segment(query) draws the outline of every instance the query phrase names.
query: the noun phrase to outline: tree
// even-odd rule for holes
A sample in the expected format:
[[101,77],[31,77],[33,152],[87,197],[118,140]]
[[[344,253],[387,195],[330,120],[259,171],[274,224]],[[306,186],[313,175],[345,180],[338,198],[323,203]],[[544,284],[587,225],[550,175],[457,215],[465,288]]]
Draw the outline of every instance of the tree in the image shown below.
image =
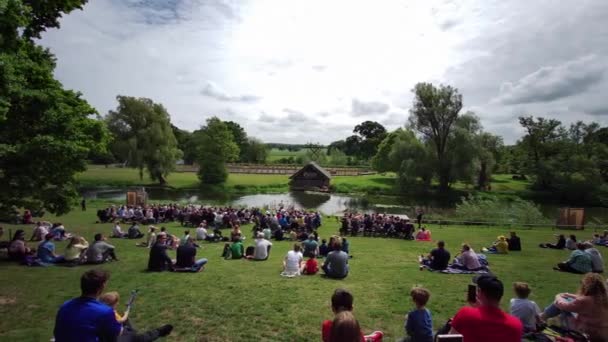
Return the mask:
[[358,125],[354,128],[353,132],[359,134],[360,138],[359,145],[358,154],[361,158],[366,159],[370,159],[376,154],[378,147],[387,134],[386,130],[380,123],[373,121],[365,121]]
[[362,139],[357,135],[353,135],[348,137],[345,141],[344,146],[344,151],[347,156],[358,156],[360,152],[360,147]]
[[337,151],[336,150],[341,152],[344,153],[346,149],[346,144],[345,140],[337,140],[339,141],[335,141],[329,144],[327,148],[327,155],[330,155],[333,151]]
[[226,181],[228,174],[225,163],[237,160],[239,156],[239,146],[235,143],[233,133],[226,123],[216,117],[208,118],[206,125],[193,133],[193,139],[197,147],[197,162],[199,166],[198,176],[203,184],[220,184]]
[[462,108],[462,98],[457,89],[450,86],[441,85],[437,87],[429,83],[418,83],[413,90],[415,95],[412,109],[410,111],[409,126],[419,132],[425,139],[431,143],[434,148],[435,154],[437,161],[437,168],[439,180],[439,187],[442,192],[449,188],[451,169],[451,164],[449,158],[448,141],[453,130],[454,125]]
[[400,166],[400,162],[396,164],[391,160],[390,155],[393,150],[395,144],[402,139],[407,139],[403,136],[408,134],[402,129],[400,128],[388,134],[382,141],[378,147],[377,153],[374,156],[371,161],[372,167],[377,171],[382,173],[383,172],[392,171],[396,172]]
[[231,121],[225,121],[226,127],[229,129],[233,136],[233,140],[239,148],[239,156],[238,161],[245,162],[247,158],[248,146],[249,141],[247,135],[245,131],[238,123]]
[[492,176],[492,173],[499,154],[503,147],[503,141],[502,137],[491,134],[492,133],[483,132],[478,136],[479,152],[479,168],[477,180],[477,189],[488,189]]
[[45,209],[53,213],[62,214],[68,212],[79,196],[76,187],[75,174],[86,170],[86,158],[92,152],[104,152],[109,136],[103,123],[93,117],[97,112],[76,92],[64,89],[60,82],[54,79],[55,58],[48,50],[36,45],[32,38],[36,38],[45,29],[59,26],[58,17],[82,6],[87,2],[71,0],[37,1],[3,0],[0,4],[0,212],[4,213],[13,206],[35,210]]
[[268,150],[266,146],[263,142],[258,139],[254,138],[248,138],[248,141],[244,148],[246,148],[245,153],[240,153],[240,155],[244,157],[240,160],[248,163],[252,163],[261,164],[265,163],[268,156]]
[[563,137],[563,129],[560,121],[553,119],[535,118],[532,116],[518,118],[520,123],[527,133],[520,143],[527,153],[525,167],[527,173],[535,175],[535,186],[540,189],[546,190],[552,188],[556,177],[557,165],[555,165],[555,157],[559,152],[558,143]]
[[180,129],[172,124],[171,126],[172,130],[177,142],[177,146],[179,150],[181,150],[183,154],[182,159],[183,157],[184,164],[192,165],[195,159],[195,151],[193,148],[193,144],[191,143],[192,139],[192,133],[188,131]]
[[182,152],[177,148],[177,141],[173,132],[168,111],[160,104],[154,103],[151,99],[122,96],[117,96],[118,106],[115,111],[110,111],[106,117],[106,122],[114,138],[112,145],[113,151],[127,161],[128,165],[139,169],[140,179],[143,179],[143,169],[147,169],[151,179],[157,181],[162,185],[166,185],[166,178],[170,172],[174,170],[176,162],[182,156]]

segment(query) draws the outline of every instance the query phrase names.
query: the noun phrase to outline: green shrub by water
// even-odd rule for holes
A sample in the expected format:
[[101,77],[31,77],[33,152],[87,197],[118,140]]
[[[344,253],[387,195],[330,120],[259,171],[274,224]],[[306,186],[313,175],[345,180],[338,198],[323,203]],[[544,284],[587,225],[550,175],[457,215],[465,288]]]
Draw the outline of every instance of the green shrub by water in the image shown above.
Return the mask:
[[492,222],[510,224],[546,224],[550,221],[543,216],[538,206],[532,202],[520,199],[516,197],[508,199],[486,196],[471,196],[463,198],[461,203],[456,205],[455,218],[465,221],[476,222]]

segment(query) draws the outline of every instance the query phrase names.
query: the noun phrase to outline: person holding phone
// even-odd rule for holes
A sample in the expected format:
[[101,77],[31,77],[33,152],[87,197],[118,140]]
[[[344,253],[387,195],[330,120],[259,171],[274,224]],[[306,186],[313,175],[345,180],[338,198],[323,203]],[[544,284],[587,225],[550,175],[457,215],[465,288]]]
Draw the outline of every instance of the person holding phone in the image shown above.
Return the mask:
[[469,290],[468,302],[472,305],[461,308],[452,320],[450,334],[459,334],[463,335],[464,340],[468,342],[485,342],[489,341],[498,342],[520,342],[523,334],[523,325],[519,319],[504,312],[500,307],[500,302],[504,293],[504,287],[502,282],[492,274],[484,274],[474,278],[476,285],[475,298],[472,298],[472,291]]

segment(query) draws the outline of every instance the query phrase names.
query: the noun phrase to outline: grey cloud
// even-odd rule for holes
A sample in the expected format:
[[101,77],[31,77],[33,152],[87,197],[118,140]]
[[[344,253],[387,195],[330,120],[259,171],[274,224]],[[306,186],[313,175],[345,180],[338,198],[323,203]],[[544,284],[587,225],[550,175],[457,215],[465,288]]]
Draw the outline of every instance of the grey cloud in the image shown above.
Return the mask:
[[398,113],[392,112],[387,115],[387,116],[380,120],[383,125],[390,126],[403,126],[407,122],[408,116],[407,114],[403,113]]
[[362,116],[370,114],[379,114],[386,113],[389,109],[389,105],[385,103],[376,101],[371,101],[367,102],[354,98],[352,100],[351,113],[355,116]]
[[261,99],[261,97],[253,95],[238,95],[236,96],[227,94],[225,91],[218,87],[214,82],[208,81],[204,87],[201,91],[202,95],[214,98],[220,101],[233,102],[241,102],[246,103],[255,102]]
[[323,65],[314,65],[313,64],[312,69],[316,71],[321,72],[325,70],[326,70],[327,66]]
[[506,104],[516,104],[540,102],[549,102],[562,98],[582,93],[602,80],[606,65],[603,61],[593,55],[589,55],[554,66],[545,66],[513,83],[509,82],[503,83],[500,88],[500,95],[494,101]]
[[292,123],[312,123],[317,121],[311,118],[310,118],[300,111],[288,108],[284,108],[283,111],[287,114],[286,121]]
[[276,121],[277,119],[277,118],[268,114],[264,112],[263,111],[258,119],[258,121],[263,122],[272,123]]

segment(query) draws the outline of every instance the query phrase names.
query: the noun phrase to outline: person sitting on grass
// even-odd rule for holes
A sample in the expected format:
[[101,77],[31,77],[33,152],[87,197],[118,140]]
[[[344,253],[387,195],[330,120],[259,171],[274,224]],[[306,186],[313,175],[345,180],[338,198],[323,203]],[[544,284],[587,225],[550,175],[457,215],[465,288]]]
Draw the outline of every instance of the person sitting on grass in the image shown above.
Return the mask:
[[115,308],[118,302],[118,295],[113,307],[98,300],[98,298],[105,288],[110,277],[108,272],[97,269],[86,271],[82,276],[80,282],[81,296],[65,302],[60,308],[56,316],[54,331],[54,340],[58,342],[67,341],[100,341],[149,342],[165,336],[169,335],[173,328],[171,325],[166,325],[139,335],[129,324],[130,329],[123,329],[121,323],[117,321],[117,314]]
[[538,246],[542,248],[559,249],[564,249],[566,245],[566,239],[564,235],[563,234],[555,235],[556,239],[557,237],[557,243],[553,244],[549,243],[541,244]]
[[593,244],[589,242],[584,242],[586,243],[583,243],[585,248],[585,252],[591,256],[592,268],[592,272],[595,273],[603,273],[604,268],[604,264],[602,256],[600,252],[595,248]]
[[421,267],[425,266],[433,270],[444,270],[447,268],[451,258],[450,252],[445,249],[445,242],[440,240],[437,244],[437,248],[433,249],[426,258],[422,255],[419,260]]
[[510,315],[502,311],[500,307],[500,302],[504,293],[503,283],[493,275],[489,274],[483,274],[473,279],[477,286],[476,297],[476,302],[468,304],[472,306],[466,306],[460,309],[452,319],[450,334],[459,334],[463,335],[463,340],[467,342],[486,342],[490,341],[513,342],[521,342],[523,334],[523,327],[521,321],[516,317]]
[[[264,239],[269,240],[271,239],[272,235],[272,231],[269,227],[265,227],[262,232],[264,236]],[[280,229],[279,227],[278,229]]]
[[165,234],[159,234],[159,235],[155,244],[150,250],[148,265],[148,271],[156,272],[160,272],[168,270],[173,271],[174,267],[172,259],[167,255],[167,249],[166,240],[167,238]]
[[342,238],[341,239],[341,246],[342,244],[341,250],[348,255],[349,255],[349,258],[352,258],[352,255],[350,255],[350,242],[344,237]]
[[254,243],[255,244],[254,248],[254,252],[251,260],[263,261],[268,259],[270,251],[272,244],[269,240],[266,239],[263,232],[258,233]]
[[69,264],[75,265],[83,263],[86,261],[86,252],[90,244],[83,237],[77,236],[71,237],[67,246],[64,254],[65,262]]
[[25,263],[27,258],[33,255],[34,251],[28,247],[25,241],[25,231],[19,228],[14,234],[12,239],[9,244],[8,249],[8,256],[10,260],[19,262],[20,263]]
[[87,250],[86,255],[87,263],[92,264],[98,264],[103,263],[107,261],[118,261],[115,252],[115,247],[107,243],[105,237],[101,233],[97,233],[94,237],[94,241]]
[[196,230],[196,239],[200,241],[204,241],[208,240],[208,232],[206,228],[206,224],[205,222],[201,222]]
[[401,342],[433,342],[432,317],[431,312],[425,307],[430,297],[430,292],[424,288],[416,287],[411,290],[410,295],[414,303],[416,308],[406,315],[405,330],[407,337],[401,340]]
[[244,247],[241,241],[240,240],[236,240],[231,243],[232,244],[227,243],[225,244],[224,249],[222,255],[225,259],[241,259],[245,256],[245,252]]
[[460,255],[456,257],[456,263],[452,265],[452,267],[472,271],[477,271],[483,267],[479,261],[479,257],[469,245],[465,243],[462,247]]
[[[334,314],[334,320],[325,320],[322,324],[322,342],[339,341],[356,341],[377,342],[382,341],[383,333],[380,331],[374,331],[372,334],[365,336],[364,335],[360,328],[356,332],[354,338],[348,339],[339,339],[339,333],[341,329],[343,334],[346,332],[338,327],[334,331],[334,324],[339,322],[343,319],[336,320],[335,318],[340,314],[344,312],[349,312],[352,316],[354,297],[348,290],[338,288],[334,292],[331,298],[331,303],[332,311]],[[348,330],[352,335],[352,328]]]
[[152,248],[156,243],[157,238],[156,231],[156,227],[154,226],[149,226],[148,231],[146,237],[147,235],[146,241],[141,243],[137,244],[137,246],[142,247]]
[[128,239],[138,239],[143,237],[144,235],[140,230],[138,225],[134,222],[133,223],[128,229],[127,234]]
[[303,268],[303,274],[310,275],[315,275],[318,271],[319,270],[318,263],[315,257],[309,257],[309,258],[306,262],[304,267]]
[[517,298],[512,298],[510,301],[510,314],[520,319],[524,328],[524,333],[535,332],[537,331],[537,325],[543,321],[540,318],[541,310],[535,302],[527,299],[531,292],[528,284],[523,282],[515,282],[512,287]]
[[516,232],[512,231],[511,233],[510,231],[510,237],[507,242],[508,242],[508,247],[509,251],[520,251],[522,250],[521,245],[521,241],[520,237],[517,236]]
[[127,233],[123,232],[119,222],[118,220],[114,222],[114,226],[112,230],[112,235],[109,237],[114,238],[123,238],[127,236]]
[[341,250],[342,245],[340,238],[336,238],[332,246],[331,247],[333,251],[329,252],[322,266],[324,272],[326,277],[337,279],[342,279],[347,277],[349,271],[348,260],[348,254],[347,254]]
[[303,261],[303,256],[301,252],[301,246],[299,243],[295,243],[292,250],[288,251],[283,261],[283,270],[281,275],[287,277],[294,277],[300,275],[303,267],[302,263]]
[[577,240],[575,235],[571,234],[567,240],[566,238],[565,248],[571,250],[576,250],[577,248]]
[[197,250],[194,244],[194,240],[192,237],[188,237],[186,241],[180,245],[177,249],[176,262],[175,267],[184,270],[188,270],[192,272],[199,272],[203,270],[208,261],[206,258],[202,258],[196,261],[196,256]]
[[491,247],[487,248],[483,248],[482,251],[486,253],[497,254],[508,254],[509,246],[505,236],[501,235],[502,236],[498,236],[496,241],[495,241]]
[[329,248],[327,244],[327,240],[326,239],[322,239],[322,242],[320,246],[319,247],[319,256],[322,257],[326,257],[329,252]]
[[305,257],[316,257],[319,253],[318,247],[318,243],[315,239],[314,235],[310,234],[305,241],[302,242],[303,250],[304,248],[303,255]]
[[605,280],[601,275],[592,273],[584,275],[579,289],[576,294],[564,293],[557,294],[553,303],[545,309],[541,315],[541,319],[546,320],[555,317],[560,316],[562,325],[564,327],[589,334],[591,338],[590,341],[608,341],[608,294]]
[[41,243],[39,245],[37,249],[37,257],[41,263],[46,264],[53,264],[60,263],[64,261],[64,257],[60,255],[55,254],[55,246],[53,242],[54,234],[49,233],[45,236],[45,240]]
[[50,225],[45,224],[45,222],[39,222],[41,221],[37,222],[35,227],[31,239],[30,237],[30,241],[42,241],[49,232]]
[[431,232],[424,227],[421,227],[419,231],[416,234],[416,235],[415,239],[418,241],[431,241]]
[[572,252],[568,260],[559,263],[553,269],[557,271],[567,272],[579,274],[583,274],[587,273],[592,272],[592,262],[591,255],[585,252],[586,245],[582,243],[577,243],[577,249]]

